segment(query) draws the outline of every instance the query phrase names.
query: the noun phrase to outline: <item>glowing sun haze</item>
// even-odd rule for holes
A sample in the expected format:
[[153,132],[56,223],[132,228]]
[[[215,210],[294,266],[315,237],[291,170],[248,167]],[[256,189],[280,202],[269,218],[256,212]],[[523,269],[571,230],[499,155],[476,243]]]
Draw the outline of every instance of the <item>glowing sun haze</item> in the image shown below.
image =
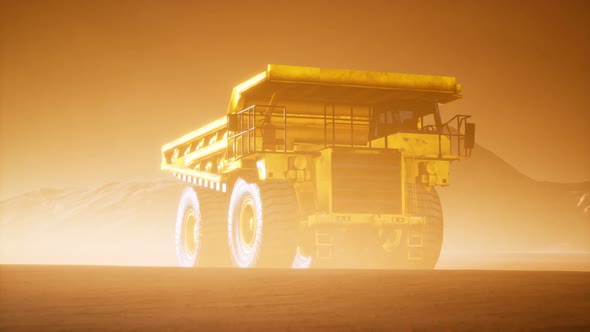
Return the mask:
[[149,179],[165,176],[159,169],[161,145],[225,114],[232,87],[265,69],[268,63],[456,76],[463,87],[464,99],[443,107],[444,118],[463,112],[472,115],[478,126],[477,141],[534,179],[556,181],[581,181],[590,179],[590,116],[587,93],[590,82],[590,17],[587,2],[531,1],[527,2],[469,1],[448,2],[344,1],[253,2],[119,1],[2,1],[0,8],[0,194],[2,198],[41,187],[92,186],[125,179]]

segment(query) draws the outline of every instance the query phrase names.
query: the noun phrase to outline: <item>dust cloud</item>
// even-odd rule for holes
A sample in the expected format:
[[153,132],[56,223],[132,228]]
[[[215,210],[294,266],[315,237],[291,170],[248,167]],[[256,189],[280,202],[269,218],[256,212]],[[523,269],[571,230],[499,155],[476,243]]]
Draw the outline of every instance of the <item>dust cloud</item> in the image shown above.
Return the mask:
[[[437,269],[471,269],[590,270],[590,213],[584,212],[584,202],[579,203],[584,194],[590,191],[589,183],[563,184],[536,182],[518,172],[491,152],[478,146],[471,160],[455,164],[452,173],[452,186],[439,190],[443,208],[445,226],[442,251]],[[0,202],[0,264],[64,264],[150,266],[175,266],[174,228],[177,206],[184,184],[173,178],[167,177],[159,180],[112,183],[89,189],[43,189],[14,197]],[[227,261],[218,265],[228,266]]]

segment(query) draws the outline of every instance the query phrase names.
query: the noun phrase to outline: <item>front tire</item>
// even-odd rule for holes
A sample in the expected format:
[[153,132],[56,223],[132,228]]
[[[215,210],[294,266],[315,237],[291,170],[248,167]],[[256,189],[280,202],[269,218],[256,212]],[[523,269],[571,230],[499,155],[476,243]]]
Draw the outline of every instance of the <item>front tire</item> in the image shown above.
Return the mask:
[[413,267],[419,269],[434,269],[439,259],[443,241],[444,226],[442,208],[439,196],[436,190],[433,187],[429,192],[422,186],[418,186],[417,196],[418,198],[417,206],[419,214],[426,217],[425,223],[422,227],[422,259],[418,260],[413,260]]
[[416,201],[410,203],[415,203],[416,211],[416,215],[425,216],[425,224],[419,225],[408,225],[403,229],[389,230],[384,233],[381,251],[379,267],[383,267],[397,269],[434,269],[440,256],[443,238],[443,220],[442,207],[438,194],[433,187],[428,191],[421,185],[416,185],[415,188]]
[[268,181],[257,183],[249,183],[238,177],[233,188],[229,204],[228,217],[228,236],[230,252],[234,265],[241,268],[258,267],[291,267],[296,251],[296,239],[298,208],[295,192],[291,184],[286,181]]

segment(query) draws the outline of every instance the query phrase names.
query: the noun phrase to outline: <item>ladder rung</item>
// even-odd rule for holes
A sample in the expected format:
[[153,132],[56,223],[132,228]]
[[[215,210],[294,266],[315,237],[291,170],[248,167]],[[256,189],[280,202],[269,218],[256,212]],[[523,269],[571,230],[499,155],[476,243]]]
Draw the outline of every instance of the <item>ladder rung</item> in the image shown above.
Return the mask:
[[320,233],[316,232],[316,258],[331,258],[333,255],[333,235],[329,233]]
[[332,246],[333,244],[333,235],[332,235],[328,233],[316,233],[316,245],[327,246]]
[[[408,254],[408,259],[413,260],[423,259],[422,258],[422,248],[421,246],[419,247],[409,247]],[[416,251],[418,252],[413,252]],[[412,250],[413,249],[415,250]]]

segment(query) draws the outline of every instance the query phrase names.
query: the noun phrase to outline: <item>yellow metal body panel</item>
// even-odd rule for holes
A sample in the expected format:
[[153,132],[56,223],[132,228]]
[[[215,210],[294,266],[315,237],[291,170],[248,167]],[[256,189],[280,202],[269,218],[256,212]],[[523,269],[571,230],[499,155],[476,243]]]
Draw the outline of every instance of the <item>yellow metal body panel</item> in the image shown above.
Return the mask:
[[451,157],[450,140],[445,136],[440,136],[440,151],[439,148],[439,134],[415,133],[396,133],[382,138],[376,139],[371,142],[371,146],[377,148],[383,148],[396,149],[402,152],[408,156],[427,158],[435,158],[439,157],[439,152],[444,157]]
[[221,129],[225,129],[227,122],[227,117],[224,116],[200,128],[177,139],[169,143],[165,144],[162,148],[162,152],[167,152],[165,151],[171,150],[194,140],[202,137],[207,134]]

